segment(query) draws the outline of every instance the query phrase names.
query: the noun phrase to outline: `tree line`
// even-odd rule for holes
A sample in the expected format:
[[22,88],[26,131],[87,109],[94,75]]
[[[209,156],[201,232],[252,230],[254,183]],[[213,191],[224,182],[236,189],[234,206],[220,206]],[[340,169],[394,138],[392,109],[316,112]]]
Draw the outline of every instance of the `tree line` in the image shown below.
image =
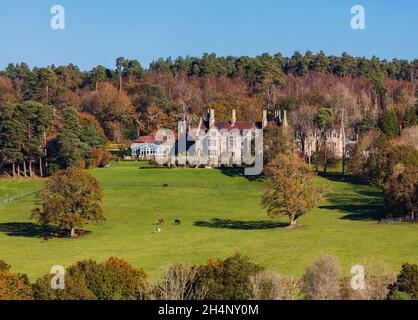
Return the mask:
[[[269,118],[273,118],[276,110],[288,110],[290,127],[294,135],[298,137],[300,153],[305,153],[305,138],[315,130],[319,131],[322,140],[326,140],[329,132],[336,122],[342,123],[347,130],[347,137],[352,139],[378,127],[386,110],[394,110],[398,130],[415,126],[417,110],[416,61],[394,60],[389,62],[375,57],[370,59],[350,57],[347,53],[339,57],[307,52],[303,55],[297,52],[291,57],[265,54],[255,57],[219,57],[214,54],[205,54],[201,57],[183,57],[156,60],[145,70],[137,60],[118,58],[113,69],[100,66],[82,72],[76,65],[39,67],[30,68],[26,63],[11,64],[0,72],[0,102],[2,163],[10,174],[29,176],[34,173],[44,175],[50,170],[75,165],[105,164],[107,156],[103,146],[107,143],[125,144],[139,136],[149,134],[161,127],[176,128],[177,121],[184,119],[195,126],[207,109],[214,109],[219,120],[230,120],[232,109],[236,110],[238,120],[260,120],[263,109],[267,109]],[[316,156],[326,169],[333,156],[325,147],[316,151]],[[25,119],[26,112],[40,118]],[[84,130],[88,131],[92,137],[86,137]]]
[[[335,256],[323,255],[307,267],[302,278],[289,277],[276,271],[266,271],[264,267],[251,261],[248,257],[237,254],[225,259],[210,260],[204,265],[185,265],[179,264],[166,267],[159,281],[148,280],[145,270],[135,268],[129,263],[114,256],[101,263],[91,260],[80,261],[66,268],[64,277],[60,278],[55,274],[46,274],[31,283],[26,275],[11,273],[9,264],[0,260],[0,300],[387,300],[418,300],[418,265],[404,264],[398,275],[388,272],[385,265],[378,263],[368,264],[364,266],[365,275],[364,284],[356,283],[357,288],[353,288],[351,279],[352,275],[344,275]],[[65,285],[60,287],[62,280]]]

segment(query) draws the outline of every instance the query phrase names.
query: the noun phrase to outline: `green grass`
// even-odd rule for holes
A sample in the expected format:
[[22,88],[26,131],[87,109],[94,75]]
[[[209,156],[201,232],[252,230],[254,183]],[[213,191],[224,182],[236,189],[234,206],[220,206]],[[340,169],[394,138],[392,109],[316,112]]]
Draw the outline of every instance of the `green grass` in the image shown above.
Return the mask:
[[[300,276],[307,265],[324,253],[332,254],[338,257],[346,273],[353,264],[375,261],[386,262],[393,271],[398,271],[403,262],[418,263],[416,251],[418,225],[400,224],[378,224],[374,218],[384,210],[381,192],[369,186],[318,178],[318,183],[329,183],[332,191],[327,200],[300,220],[301,227],[294,229],[282,228],[285,220],[277,221],[269,219],[260,203],[263,181],[251,181],[243,177],[213,169],[158,169],[148,168],[137,163],[118,162],[110,168],[89,171],[100,181],[104,188],[105,198],[103,207],[107,220],[101,226],[86,226],[94,233],[81,239],[56,239],[45,241],[41,239],[42,230],[29,219],[31,209],[35,206],[33,195],[0,207],[0,258],[12,265],[14,271],[28,274],[32,280],[50,271],[51,266],[59,264],[67,266],[79,260],[91,258],[101,262],[111,256],[118,256],[131,262],[134,266],[144,268],[151,278],[158,278],[161,267],[175,263],[204,263],[211,258],[224,258],[239,252],[270,269],[277,269],[286,274]],[[38,189],[42,182],[38,180],[0,180],[0,200],[10,194],[21,194]],[[155,223],[161,218],[167,222],[161,234],[154,234]],[[171,222],[178,218],[183,222],[179,227]]]

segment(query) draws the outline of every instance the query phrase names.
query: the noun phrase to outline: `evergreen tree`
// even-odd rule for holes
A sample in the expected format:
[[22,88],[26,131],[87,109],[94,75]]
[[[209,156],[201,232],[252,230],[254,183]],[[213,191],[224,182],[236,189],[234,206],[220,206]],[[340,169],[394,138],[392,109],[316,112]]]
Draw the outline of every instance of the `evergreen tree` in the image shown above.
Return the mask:
[[392,109],[389,109],[384,111],[381,119],[380,120],[379,126],[381,130],[386,136],[388,138],[392,138],[400,135],[400,129],[398,123],[397,117],[396,110]]

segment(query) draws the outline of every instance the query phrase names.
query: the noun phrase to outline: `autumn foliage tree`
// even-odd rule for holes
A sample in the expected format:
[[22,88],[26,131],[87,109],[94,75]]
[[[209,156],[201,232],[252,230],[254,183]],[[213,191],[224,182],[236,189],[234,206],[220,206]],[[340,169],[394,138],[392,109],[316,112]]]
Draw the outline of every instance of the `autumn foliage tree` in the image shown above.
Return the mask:
[[4,261],[0,260],[0,300],[32,300],[32,290],[31,285],[26,275],[16,274],[10,272],[10,265],[6,264]]
[[70,230],[70,237],[76,237],[75,227],[82,227],[86,224],[93,223],[100,223],[105,219],[101,208],[101,204],[103,196],[102,190],[97,180],[85,172],[78,168],[69,168],[65,170],[59,171],[48,180],[42,190],[37,195],[42,207],[34,209],[32,213],[32,218],[37,219],[41,225],[45,225],[50,224],[58,226],[61,230]]
[[384,191],[385,201],[388,208],[393,213],[400,216],[409,216],[413,221],[418,211],[418,167],[407,166],[407,167],[402,164],[398,164],[394,167],[392,175],[390,175],[384,187]]
[[312,171],[297,155],[278,155],[270,164],[266,169],[267,180],[265,186],[265,190],[262,196],[262,204],[267,210],[268,214],[272,217],[279,217],[288,215],[291,227],[295,227],[299,218],[311,210],[322,198],[324,191],[315,186],[313,179],[315,178]]

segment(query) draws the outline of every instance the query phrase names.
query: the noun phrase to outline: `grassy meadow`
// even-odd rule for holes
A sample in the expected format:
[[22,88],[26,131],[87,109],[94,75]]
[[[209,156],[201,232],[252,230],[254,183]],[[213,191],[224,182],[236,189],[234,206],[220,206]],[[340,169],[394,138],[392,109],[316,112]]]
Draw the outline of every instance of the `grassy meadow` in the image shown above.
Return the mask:
[[[250,180],[231,171],[224,171],[213,169],[164,169],[150,168],[143,162],[114,162],[110,168],[97,169],[89,171],[102,183],[105,196],[103,205],[106,221],[100,226],[86,226],[92,233],[84,238],[42,240],[43,229],[29,219],[31,210],[36,204],[34,195],[6,204],[0,204],[0,258],[12,265],[12,271],[28,274],[32,281],[49,271],[52,265],[69,265],[77,261],[90,258],[101,262],[113,255],[127,260],[137,267],[142,267],[154,279],[159,276],[162,267],[175,263],[203,263],[212,258],[224,258],[239,252],[270,269],[276,269],[288,275],[301,276],[305,267],[323,253],[333,254],[338,258],[347,274],[353,264],[377,261],[387,263],[391,271],[398,271],[403,262],[418,263],[418,225],[402,224],[379,224],[375,217],[384,210],[382,195],[379,190],[369,186],[318,177],[318,183],[328,183],[332,190],[326,201],[299,220],[300,228],[286,229],[286,219],[277,221],[269,218],[259,202],[263,186],[262,181]],[[9,196],[15,196],[39,189],[42,184],[41,180],[20,179],[16,181],[0,179],[0,201]],[[159,235],[154,232],[156,222],[160,219],[167,221]],[[182,225],[174,225],[174,219],[181,219]]]

